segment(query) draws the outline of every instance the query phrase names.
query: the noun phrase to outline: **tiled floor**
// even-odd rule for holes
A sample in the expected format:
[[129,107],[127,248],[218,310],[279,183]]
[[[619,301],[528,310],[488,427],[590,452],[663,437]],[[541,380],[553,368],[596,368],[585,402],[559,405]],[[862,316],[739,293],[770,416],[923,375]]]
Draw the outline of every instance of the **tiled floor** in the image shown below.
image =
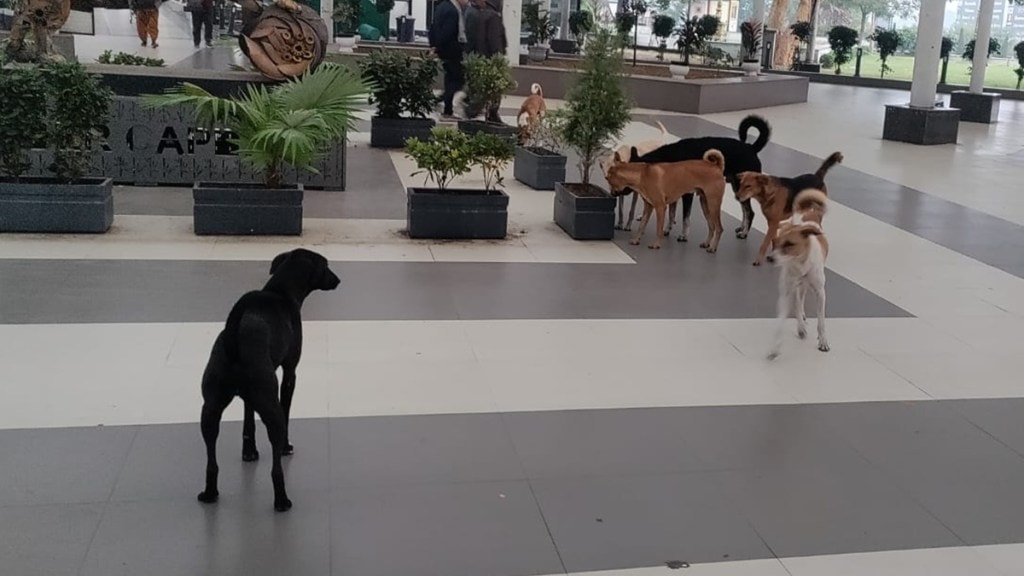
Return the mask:
[[[773,326],[776,270],[751,267],[764,220],[746,242],[726,235],[716,256],[672,240],[659,252],[629,245],[623,232],[612,242],[574,243],[551,223],[551,195],[509,182],[511,237],[499,242],[416,242],[404,238],[404,186],[417,182],[404,155],[369,149],[365,133],[352,134],[347,191],[311,191],[306,196],[306,232],[300,239],[198,238],[191,234],[188,190],[119,188],[114,230],[103,236],[4,235],[0,247],[0,574],[19,575],[528,575],[649,576],[685,572],[696,576],[929,575],[1024,575],[1024,384],[1024,250],[1024,207],[1017,195],[1024,104],[1005,100],[999,125],[961,127],[961,145],[925,149],[880,141],[882,103],[905,100],[904,93],[813,85],[809,104],[757,111],[773,122],[773,141],[762,155],[767,170],[781,175],[807,171],[836,148],[847,158],[830,176],[829,354],[791,336],[774,364],[763,359]],[[245,465],[239,457],[241,407],[230,406],[221,433],[221,501],[213,507],[196,503],[205,458],[198,428],[200,378],[211,344],[236,296],[264,283],[272,256],[300,244],[325,253],[343,280],[338,291],[309,297],[292,435],[297,452],[284,463],[294,509],[285,515],[272,512],[268,459]],[[624,138],[653,136],[657,119],[678,136],[733,133],[742,113],[693,118],[638,110]],[[167,24],[167,53],[189,39]],[[727,228],[734,225],[740,206],[726,198]],[[178,60],[212,57],[187,47]]]

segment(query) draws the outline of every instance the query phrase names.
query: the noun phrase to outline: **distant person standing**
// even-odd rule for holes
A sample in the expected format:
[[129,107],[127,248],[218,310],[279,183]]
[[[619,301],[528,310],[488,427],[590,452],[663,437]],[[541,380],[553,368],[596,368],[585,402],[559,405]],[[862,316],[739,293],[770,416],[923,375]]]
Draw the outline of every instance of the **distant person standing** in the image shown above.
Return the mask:
[[[507,39],[500,10],[501,6],[500,0],[478,0],[478,12],[475,18],[474,26],[475,30],[472,34],[474,41],[469,50],[475,53],[488,57],[505,54],[507,49]],[[500,102],[487,111],[486,120],[492,122],[501,122],[499,114]]]
[[160,0],[131,0],[130,7],[135,17],[137,32],[143,47],[147,46],[150,39],[153,48],[158,48],[157,40],[159,32],[159,12]]
[[466,36],[467,39],[465,48],[467,53],[473,53],[478,41],[477,36],[479,11],[479,6],[484,4],[484,0],[469,0],[469,4],[464,11],[464,17]]
[[213,32],[213,0],[188,0],[187,5],[192,15],[192,30],[194,47],[199,49],[200,45],[201,37],[204,37],[206,46],[211,48],[213,45],[212,30]]
[[467,40],[463,10],[469,0],[439,0],[435,6],[428,36],[429,44],[442,63],[444,74],[444,86],[442,119],[450,120],[454,119],[453,100],[455,95],[462,87],[464,83],[463,54],[465,44]]

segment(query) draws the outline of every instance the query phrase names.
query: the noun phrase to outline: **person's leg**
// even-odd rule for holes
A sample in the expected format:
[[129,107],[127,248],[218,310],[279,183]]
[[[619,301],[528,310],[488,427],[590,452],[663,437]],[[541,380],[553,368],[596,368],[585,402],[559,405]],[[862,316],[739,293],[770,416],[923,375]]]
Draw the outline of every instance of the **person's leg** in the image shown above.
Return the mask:
[[202,13],[198,11],[191,12],[192,24],[192,31],[194,47],[198,48],[200,45],[202,21]]
[[459,87],[456,83],[458,79],[460,64],[458,61],[447,59],[442,62],[444,77],[443,107],[442,116],[453,116],[453,102],[454,96]]
[[138,36],[141,41],[142,46],[147,46],[147,29],[144,10],[136,10],[135,15],[136,27]]
[[150,11],[150,16],[148,24],[148,32],[152,41],[152,45],[154,48],[158,47],[157,41],[159,33],[159,9],[154,9]]
[[212,8],[204,12],[204,25],[205,29],[204,31],[205,41],[207,45],[212,47],[213,43],[213,13]]

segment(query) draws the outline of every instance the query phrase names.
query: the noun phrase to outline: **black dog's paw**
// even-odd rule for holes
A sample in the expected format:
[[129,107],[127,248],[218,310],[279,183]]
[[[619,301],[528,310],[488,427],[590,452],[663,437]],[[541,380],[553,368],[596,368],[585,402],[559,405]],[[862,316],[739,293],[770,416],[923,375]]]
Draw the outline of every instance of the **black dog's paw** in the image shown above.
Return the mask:
[[290,444],[287,444],[283,450],[281,455],[289,456],[294,454],[294,446]]
[[287,511],[291,509],[293,504],[291,500],[287,498],[281,499],[275,499],[274,507],[277,512],[283,512]]
[[243,450],[242,458],[244,462],[253,462],[259,460],[259,452],[255,449],[251,451]]
[[205,503],[214,503],[218,501],[219,497],[219,492],[212,492],[204,491],[199,494],[197,498],[200,502]]

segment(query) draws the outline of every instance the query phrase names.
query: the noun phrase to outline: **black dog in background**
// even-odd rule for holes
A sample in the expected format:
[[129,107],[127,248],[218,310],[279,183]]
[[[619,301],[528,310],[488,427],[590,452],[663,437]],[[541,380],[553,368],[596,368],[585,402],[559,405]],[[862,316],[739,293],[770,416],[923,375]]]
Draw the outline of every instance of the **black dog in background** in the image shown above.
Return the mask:
[[[739,189],[738,173],[747,172],[762,172],[762,166],[758,154],[768,143],[771,133],[770,125],[761,116],[749,115],[742,120],[738,128],[739,139],[724,137],[711,137],[685,138],[673,143],[662,146],[642,156],[631,158],[630,162],[658,163],[702,159],[707,150],[716,149],[721,151],[725,158],[725,177],[732,187],[735,194]],[[742,202],[743,222],[735,231],[738,238],[745,239],[752,225],[754,213],[749,199]],[[694,194],[689,192],[682,197],[683,209],[683,228],[679,240],[684,242],[687,236]],[[758,138],[752,143],[745,142],[750,128],[757,128]]]
[[[292,506],[285,489],[280,456],[293,453],[288,438],[288,421],[302,345],[301,307],[306,297],[315,290],[335,290],[340,281],[321,254],[303,249],[297,249],[274,257],[270,270],[271,277],[262,290],[248,292],[237,301],[228,315],[225,327],[215,341],[202,380],[203,405],[201,419],[201,428],[207,452],[206,487],[197,499],[205,503],[217,502],[219,494],[217,486],[219,468],[216,459],[216,444],[223,411],[237,395],[245,402],[245,419],[243,425],[243,461],[258,460],[255,442],[254,412],[258,413],[267,430],[273,454],[272,476],[275,510],[286,511]],[[283,371],[279,401],[276,371],[279,366]]]

